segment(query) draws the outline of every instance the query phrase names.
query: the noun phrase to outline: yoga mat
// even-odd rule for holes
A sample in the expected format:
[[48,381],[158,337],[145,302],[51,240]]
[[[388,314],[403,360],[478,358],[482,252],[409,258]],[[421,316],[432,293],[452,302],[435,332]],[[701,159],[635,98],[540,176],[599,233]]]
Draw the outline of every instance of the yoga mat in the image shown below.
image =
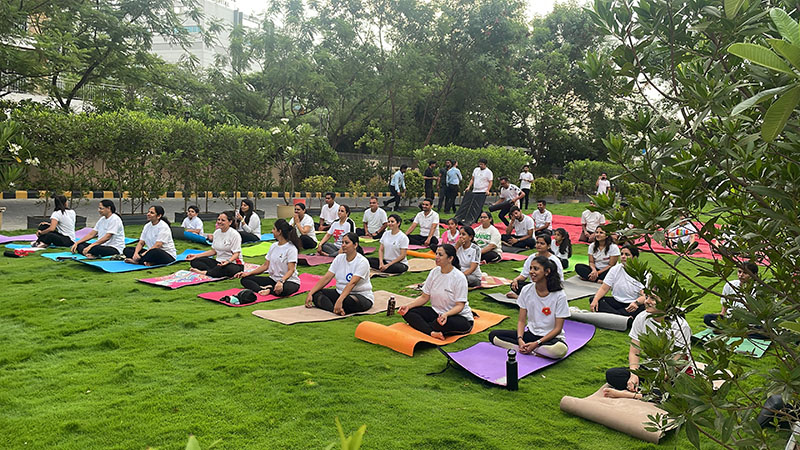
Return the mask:
[[[27,234],[23,235],[9,236],[0,235],[0,244],[11,242],[19,242],[23,241],[32,242],[37,240],[36,234]],[[79,240],[87,236],[93,229],[88,227],[86,227],[76,231],[76,239]],[[126,244],[129,243],[126,239]]]
[[[222,297],[235,295],[244,288],[241,287],[228,289],[223,291],[210,292],[199,294],[198,297],[217,302],[226,306],[235,307],[250,306],[259,303],[273,300],[284,297],[273,295],[262,296],[256,293],[257,299],[255,302],[246,304],[233,304],[228,302],[222,301]],[[314,287],[321,277],[313,274],[299,273],[300,283],[300,288],[293,296],[310,291]],[[336,281],[332,280],[326,287],[334,286]]]
[[435,254],[431,251],[422,251],[408,250],[407,252],[407,256],[410,256],[420,258],[424,258],[435,259]]
[[610,330],[619,331],[626,331],[629,325],[632,321],[630,317],[614,314],[602,312],[593,312],[574,307],[570,307],[570,320],[591,324],[597,327]]
[[313,254],[309,255],[303,254],[298,254],[298,265],[310,266],[314,266],[331,263],[335,258],[324,255],[319,255]]
[[511,245],[503,244],[502,245],[502,252],[505,253],[511,253],[516,254],[527,250],[531,250],[528,248],[523,248],[511,246]]
[[[506,386],[506,373],[507,349],[496,346],[489,342],[480,342],[462,351],[449,353],[442,351],[451,361],[481,379],[500,386]],[[528,355],[517,352],[518,374],[518,379],[522,379],[534,372],[559,362],[581,348],[593,338],[595,331],[594,326],[565,319],[564,324],[565,341],[568,347],[568,353],[564,358],[557,360],[547,358],[534,354]]]
[[261,235],[260,240],[263,241],[275,241],[275,237],[274,237],[273,233],[265,233]]
[[583,280],[578,276],[576,275],[565,280],[562,286],[567,296],[568,301],[588,297],[593,297],[602,284]]
[[454,342],[465,336],[479,333],[503,321],[508,316],[472,309],[475,315],[473,329],[467,334],[447,336],[443,341],[419,332],[406,323],[400,322],[387,326],[373,322],[365,321],[359,324],[355,332],[355,337],[368,342],[386,347],[409,356],[413,356],[415,348],[420,342],[425,342],[439,346]]
[[[413,258],[408,260],[408,268],[407,272],[415,273],[420,272],[426,272],[431,270],[436,267],[435,261],[428,259],[423,259]],[[402,275],[395,273],[386,273],[371,269],[370,273],[371,277],[388,277],[398,275]]]
[[484,204],[486,199],[486,193],[480,193],[466,192],[463,196],[459,207],[454,217],[457,223],[462,223],[466,225],[470,225],[476,222],[481,213]]
[[[158,286],[166,287],[170,289],[176,289],[187,286],[222,280],[226,278],[215,278],[193,272],[189,270],[180,270],[175,273],[159,277],[139,279],[137,281]],[[244,271],[251,271],[260,265],[255,264],[245,263]]]
[[44,250],[48,248],[56,248],[55,246],[51,246],[43,248],[39,247],[33,247],[28,243],[24,244],[8,244],[4,247],[8,249],[19,250],[23,250],[31,252],[37,251]]
[[[764,354],[771,344],[772,341],[752,338],[745,338],[735,349],[736,353],[747,355],[756,358],[761,358]],[[702,343],[703,342],[717,336],[712,329],[707,328],[693,335],[692,338]],[[730,337],[726,344],[731,345],[742,338]]]
[[265,319],[281,323],[287,325],[291,325],[297,323],[305,323],[335,320],[356,315],[374,314],[386,311],[389,297],[394,295],[396,303],[396,307],[407,305],[415,300],[412,298],[408,297],[386,291],[378,290],[373,292],[375,298],[374,300],[373,307],[366,311],[342,316],[317,308],[307,308],[303,305],[288,308],[269,310],[259,310],[253,311],[253,315]]
[[[469,288],[469,290],[482,289],[488,289],[505,285],[510,285],[512,281],[508,279],[500,277],[491,276],[484,272],[482,272],[481,281],[481,285],[476,287]],[[424,284],[424,282],[406,286],[406,288],[417,290],[421,291]]]
[[191,242],[208,245],[211,245],[211,242],[207,239],[205,235],[202,235],[185,231],[184,230],[183,237]]
[[[570,264],[567,268],[562,270],[566,273],[570,272],[574,272],[574,268],[576,264],[580,264],[580,263],[588,265],[588,255],[583,254],[577,255],[579,254],[574,254],[569,260]],[[523,271],[523,267],[518,267],[513,270],[520,273]]]
[[243,247],[241,252],[243,256],[249,257],[262,256],[267,254],[273,242],[261,242],[254,245]]
[[58,252],[44,253],[40,255],[44,257],[54,261],[73,260],[79,260],[86,259],[86,256],[79,254],[72,253],[69,251],[64,251],[62,252]]
[[611,387],[606,384],[590,396],[583,398],[564,396],[559,403],[562,411],[600,424],[638,439],[657,444],[664,433],[660,431],[648,431],[645,424],[651,421],[648,416],[666,415],[666,412],[653,403],[635,399],[623,398],[610,398],[604,396],[603,390]]
[[528,257],[530,255],[524,255],[513,253],[512,253],[505,252],[501,253],[501,261],[525,261]]
[[485,292],[481,294],[492,300],[503,303],[508,304],[515,306],[518,306],[516,298],[510,298],[505,295],[507,294],[499,293],[485,293]]
[[170,263],[166,264],[147,266],[139,264],[133,264],[122,261],[118,261],[106,259],[75,259],[79,262],[102,270],[109,273],[119,273],[158,268],[168,266],[180,262],[186,261],[186,257],[191,254],[195,254],[202,253],[202,250],[192,249],[188,249],[177,255],[176,260]]
[[408,249],[409,250],[418,250],[429,249],[429,247],[423,245],[413,244],[409,244]]

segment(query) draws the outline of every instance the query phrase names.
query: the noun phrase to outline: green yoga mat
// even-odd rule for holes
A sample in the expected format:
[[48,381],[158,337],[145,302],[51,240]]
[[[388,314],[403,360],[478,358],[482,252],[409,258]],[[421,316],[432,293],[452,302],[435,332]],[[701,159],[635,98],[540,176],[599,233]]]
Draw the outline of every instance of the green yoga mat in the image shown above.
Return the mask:
[[[574,254],[569,260],[569,267],[563,270],[565,274],[573,271],[576,264],[588,264],[588,255],[580,255]],[[516,271],[522,273],[522,266],[514,269]]]
[[[771,341],[751,338],[745,338],[743,342],[736,347],[735,352],[738,353],[748,355],[757,358],[761,358],[764,354],[771,344]],[[705,341],[712,338],[716,335],[712,329],[708,328],[693,335],[693,338],[701,342]],[[730,338],[727,343],[731,343],[738,340],[740,338]]]
[[262,256],[267,254],[273,242],[262,242],[255,245],[250,246],[242,247],[242,255],[247,257]]

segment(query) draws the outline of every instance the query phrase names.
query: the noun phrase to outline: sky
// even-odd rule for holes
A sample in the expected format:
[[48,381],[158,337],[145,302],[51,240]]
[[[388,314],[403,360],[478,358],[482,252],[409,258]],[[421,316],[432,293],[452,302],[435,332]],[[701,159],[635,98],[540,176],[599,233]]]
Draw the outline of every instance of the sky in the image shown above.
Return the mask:
[[[237,8],[246,13],[255,14],[262,12],[264,10],[268,0],[228,0],[231,7]],[[551,11],[556,0],[527,0],[527,15],[529,19],[535,15],[545,15]]]

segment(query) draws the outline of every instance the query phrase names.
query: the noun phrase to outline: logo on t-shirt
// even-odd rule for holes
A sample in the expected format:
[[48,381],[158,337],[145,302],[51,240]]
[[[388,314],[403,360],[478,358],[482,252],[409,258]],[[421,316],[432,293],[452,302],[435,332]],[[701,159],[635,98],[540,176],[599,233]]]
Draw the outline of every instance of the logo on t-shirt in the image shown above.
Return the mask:
[[345,278],[347,282],[351,281],[352,277],[353,277],[353,273],[348,273]]

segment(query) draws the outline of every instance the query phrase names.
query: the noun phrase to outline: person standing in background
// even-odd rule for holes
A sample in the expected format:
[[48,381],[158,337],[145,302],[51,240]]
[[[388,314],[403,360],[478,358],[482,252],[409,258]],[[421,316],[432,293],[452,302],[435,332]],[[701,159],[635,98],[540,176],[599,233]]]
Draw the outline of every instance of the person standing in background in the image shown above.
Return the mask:
[[434,182],[439,181],[435,170],[437,166],[437,162],[434,160],[428,160],[428,167],[423,174],[425,194],[426,198],[434,199]]
[[528,209],[529,205],[530,190],[535,177],[533,175],[529,170],[529,165],[524,165],[521,172],[519,176],[520,184],[520,189],[525,195],[521,201],[520,204],[521,209]]

